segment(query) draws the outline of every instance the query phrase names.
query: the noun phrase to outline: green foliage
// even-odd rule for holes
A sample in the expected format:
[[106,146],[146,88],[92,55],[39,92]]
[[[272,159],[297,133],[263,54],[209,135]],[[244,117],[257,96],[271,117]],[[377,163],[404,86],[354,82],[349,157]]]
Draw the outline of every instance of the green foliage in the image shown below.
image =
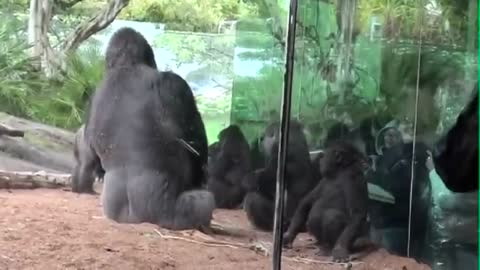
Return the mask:
[[175,55],[177,64],[193,63],[208,66],[211,74],[222,74],[228,76],[232,76],[234,44],[234,36],[227,34],[207,34],[183,32],[169,32],[167,31],[156,38],[154,42],[154,46],[167,49]]
[[[421,37],[425,43],[439,43],[464,46],[465,44],[467,21],[465,20],[466,8],[468,1],[443,0],[434,2],[440,5],[433,5],[441,12],[440,16],[421,11],[426,10],[420,5],[426,1],[410,0],[369,0],[367,1],[359,1],[357,23],[362,32],[368,32],[370,27],[370,20],[373,14],[379,16],[383,22],[383,35],[385,39],[406,40],[417,40]],[[448,30],[445,28],[446,23],[450,26]]]
[[[68,56],[67,61],[67,73],[61,82],[49,82],[53,87],[44,90],[37,103],[38,104],[35,118],[44,122],[70,129],[76,129],[83,121],[86,104],[92,94],[95,90],[103,75],[104,67],[104,60],[98,48],[93,46]],[[48,110],[43,109],[48,107]]]
[[67,16],[90,16],[96,13],[100,9],[101,9],[107,4],[108,0],[85,0],[77,1],[73,6],[69,3],[75,2],[77,0],[54,0],[56,14],[62,14],[62,17]]
[[9,11],[16,10],[25,10],[29,5],[29,0],[3,0],[1,1],[0,2],[0,10],[11,10]]
[[259,72],[258,76],[254,77],[243,77],[239,76],[235,78],[232,99],[232,109],[235,113],[233,117],[232,121],[260,121],[268,118],[270,111],[278,111],[281,100],[281,93],[283,82],[283,77],[284,73],[282,69],[275,66],[265,65]]
[[235,20],[242,17],[256,16],[257,10],[255,5],[246,3],[240,0],[224,0],[220,1],[212,0],[186,0],[182,1],[172,0],[131,0],[129,5],[121,13],[119,18],[135,20],[140,21],[157,22],[165,23],[168,30],[188,31],[197,32],[216,32],[219,23],[225,20]]
[[[414,93],[418,61],[415,46],[397,43],[419,39],[421,32],[424,41],[447,44],[459,47],[464,45],[466,24],[465,15],[467,10],[464,5],[451,0],[441,0],[442,16],[430,17],[427,24],[419,20],[418,0],[396,1],[370,0],[359,2],[357,23],[363,31],[354,47],[354,58],[350,66],[353,79],[353,83],[340,76],[338,67],[345,58],[340,44],[335,40],[325,39],[331,33],[336,33],[335,6],[321,1],[304,1],[300,3],[297,47],[294,77],[293,115],[309,125],[318,123],[327,124],[333,120],[346,119],[355,122],[371,114],[380,113],[397,116],[413,108],[405,102]],[[253,49],[237,54],[240,61],[256,60],[266,63],[256,77],[235,77],[231,103],[229,94],[213,97],[205,95],[197,96],[197,103],[204,119],[208,124],[209,140],[213,139],[219,129],[228,121],[227,116],[232,105],[232,122],[253,122],[252,126],[260,127],[279,109],[284,75],[283,52],[278,40],[272,36],[268,20],[272,15],[267,5],[278,4],[281,18],[286,18],[286,1],[232,0],[215,1],[211,0],[131,0],[129,5],[121,14],[120,18],[165,23],[169,30],[216,32],[219,24],[226,20],[237,20],[236,37],[229,34],[207,34],[167,31],[155,40],[155,46],[166,48],[175,54],[179,63],[198,63],[205,67],[203,73],[233,76],[234,48]],[[76,128],[82,121],[86,101],[101,78],[104,62],[97,49],[91,49],[71,55],[67,60],[68,72],[62,81],[49,81],[36,71],[33,59],[28,58],[25,31],[25,21],[4,14],[0,28],[0,105],[2,111],[67,128]],[[422,93],[433,95],[433,89],[444,88],[440,95],[446,103],[442,103],[439,113],[431,108],[433,99],[420,105],[431,110],[421,115],[441,115],[441,119],[454,119],[462,100],[460,95],[451,90],[452,86],[443,85],[444,81],[462,77],[466,62],[475,62],[464,56],[464,52],[455,52],[448,48],[424,46],[420,72]],[[54,27],[58,33],[52,33],[52,45],[64,39],[66,33],[83,18],[77,16],[89,14],[106,3],[101,0],[83,0],[71,13],[54,17]],[[383,22],[385,39],[398,42],[384,45],[368,41],[367,34],[371,14],[379,14]],[[8,0],[0,3],[0,9],[12,7],[16,10],[29,5],[27,0]],[[438,119],[424,118],[422,122],[435,124]],[[451,29],[447,33],[443,26],[448,20]]]
[[[366,32],[358,36],[355,44],[349,48],[335,39],[325,39],[331,33],[337,34],[335,6],[320,1],[305,1],[300,4],[296,43],[293,94],[292,115],[300,119],[308,126],[328,126],[331,121],[339,120],[358,124],[361,120],[374,115],[380,115],[413,121],[418,65],[418,45],[412,42],[420,37],[421,30],[426,44],[423,44],[419,72],[419,93],[418,132],[426,132],[434,130],[439,124],[445,126],[444,119],[440,120],[439,115],[447,114],[456,116],[459,98],[454,99],[444,98],[457,96],[454,86],[445,84],[465,77],[465,71],[472,67],[466,65],[470,58],[465,58],[465,52],[458,50],[467,33],[459,26],[467,21],[459,19],[450,25],[456,25],[447,35],[442,35],[440,26],[444,21],[433,20],[427,25],[423,25],[420,17],[418,1],[360,1],[359,20],[364,26],[362,30],[367,30],[371,14],[380,14],[384,21],[385,40],[371,42]],[[232,122],[241,124],[251,138],[258,128],[263,128],[268,120],[270,110],[279,108],[282,86],[283,78],[283,56],[266,27],[251,21],[239,21],[236,44],[242,47],[257,49],[239,55],[240,60],[253,60],[272,63],[274,67],[248,78],[239,76],[235,77],[233,89]],[[447,101],[443,106],[435,104],[435,97],[440,96]],[[345,52],[350,49],[353,57],[350,62],[346,64]],[[452,42],[459,34],[464,36]],[[439,45],[429,45],[428,42],[434,42]],[[438,92],[439,88],[445,89],[442,93]]]
[[72,55],[67,58],[67,73],[62,81],[51,81],[44,78],[42,73],[35,68],[35,59],[29,58],[23,22],[15,17],[9,16],[3,18],[4,23],[0,25],[0,107],[2,111],[18,116],[66,128],[77,128],[82,120],[85,103],[90,93],[94,90],[96,85],[101,78],[103,70],[103,60],[98,49],[92,48]]
[[225,93],[217,97],[213,98],[203,95],[196,96],[196,100],[197,106],[203,117],[208,118],[216,118],[222,115],[228,115],[230,111],[231,107],[231,96]]
[[3,111],[24,117],[28,117],[32,115],[31,109],[32,105],[31,97],[40,89],[44,87],[45,81],[37,74],[30,58],[27,54],[29,47],[26,43],[23,33],[23,29],[22,22],[15,17],[2,14],[4,23],[0,24],[0,107]]

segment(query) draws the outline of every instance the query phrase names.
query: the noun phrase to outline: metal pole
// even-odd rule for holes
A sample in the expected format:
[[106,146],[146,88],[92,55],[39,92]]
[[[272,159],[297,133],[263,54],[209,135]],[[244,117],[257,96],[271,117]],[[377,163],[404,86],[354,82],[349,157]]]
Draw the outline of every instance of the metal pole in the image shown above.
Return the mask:
[[285,70],[280,123],[278,155],[278,163],[276,175],[276,192],[273,241],[274,239],[273,252],[273,270],[281,270],[281,265],[283,234],[283,218],[284,206],[285,184],[285,169],[288,144],[289,130],[291,110],[291,104],[293,77],[296,28],[298,1],[296,0],[290,0],[287,31],[286,35]]

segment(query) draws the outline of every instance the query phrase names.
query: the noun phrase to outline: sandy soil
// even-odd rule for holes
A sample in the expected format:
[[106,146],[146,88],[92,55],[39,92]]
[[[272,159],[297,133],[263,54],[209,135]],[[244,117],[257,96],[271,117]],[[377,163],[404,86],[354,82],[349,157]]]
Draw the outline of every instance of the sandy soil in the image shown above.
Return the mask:
[[[241,236],[209,236],[193,231],[175,232],[167,231],[148,224],[130,225],[118,224],[103,218],[99,197],[90,195],[78,195],[67,191],[38,189],[39,190],[0,190],[0,269],[39,269],[43,270],[66,269],[196,269],[271,269],[271,258],[247,247],[261,246],[271,249],[271,234],[255,231],[249,226],[242,210],[229,211],[219,210],[215,212],[215,221],[225,226],[237,228]],[[346,269],[345,266],[322,264],[317,261],[329,262],[330,258],[317,256],[311,237],[303,233],[294,243],[294,250],[284,251],[283,269],[321,270],[326,269]],[[426,266],[418,264],[412,260],[389,255],[385,250],[379,250],[362,258],[351,268],[361,270],[419,270],[430,269]],[[213,241],[228,241],[230,246],[205,245]],[[238,243],[246,247],[234,246]]]

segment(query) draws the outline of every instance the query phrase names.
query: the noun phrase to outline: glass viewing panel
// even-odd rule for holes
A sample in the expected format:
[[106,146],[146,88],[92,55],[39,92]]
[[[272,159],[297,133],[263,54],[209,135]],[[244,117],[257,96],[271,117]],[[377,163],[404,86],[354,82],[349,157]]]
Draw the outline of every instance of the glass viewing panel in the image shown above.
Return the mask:
[[[434,269],[477,269],[478,234],[477,207],[477,194],[455,194],[447,190],[428,158],[434,144],[449,128],[472,95],[472,90],[478,74],[478,4],[475,0],[465,1],[380,1],[366,0],[337,2],[300,0],[297,27],[292,116],[303,124],[311,151],[324,149],[332,139],[345,138],[351,140],[369,157],[370,167],[368,173],[370,238],[394,254],[412,257],[429,265]],[[251,90],[237,91],[234,83],[232,122],[246,121],[246,111],[257,115],[248,119],[263,119],[257,126],[263,126],[272,113],[277,118],[280,105],[283,65],[265,71],[264,79],[250,80]],[[282,55],[275,46],[265,40],[264,47],[271,46],[270,55]],[[238,101],[248,95],[252,97],[248,103]]]

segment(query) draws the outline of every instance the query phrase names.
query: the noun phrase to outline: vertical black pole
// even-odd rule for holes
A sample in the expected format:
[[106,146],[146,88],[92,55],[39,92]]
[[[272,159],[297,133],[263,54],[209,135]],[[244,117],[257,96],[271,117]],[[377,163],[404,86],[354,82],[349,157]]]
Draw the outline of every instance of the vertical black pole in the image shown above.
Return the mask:
[[285,66],[284,85],[282,101],[280,124],[278,155],[278,165],[276,175],[276,195],[275,206],[274,229],[273,262],[273,270],[281,270],[281,266],[283,231],[283,218],[284,206],[285,184],[284,178],[288,143],[291,108],[292,87],[293,77],[296,28],[298,1],[296,0],[290,0],[290,4],[289,11],[287,29],[287,38],[285,48]]

